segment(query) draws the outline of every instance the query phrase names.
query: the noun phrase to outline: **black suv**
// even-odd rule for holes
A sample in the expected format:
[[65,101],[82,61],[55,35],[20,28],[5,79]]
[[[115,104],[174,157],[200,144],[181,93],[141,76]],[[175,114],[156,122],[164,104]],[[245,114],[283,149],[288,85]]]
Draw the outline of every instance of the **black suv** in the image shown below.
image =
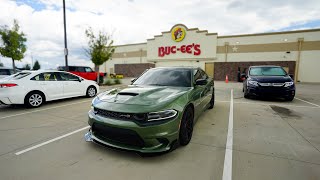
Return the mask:
[[245,80],[243,83],[243,90],[245,99],[251,96],[270,97],[276,97],[283,98],[288,101],[292,101],[294,99],[296,88],[295,90],[295,85],[293,79],[286,72],[281,66],[250,66]]

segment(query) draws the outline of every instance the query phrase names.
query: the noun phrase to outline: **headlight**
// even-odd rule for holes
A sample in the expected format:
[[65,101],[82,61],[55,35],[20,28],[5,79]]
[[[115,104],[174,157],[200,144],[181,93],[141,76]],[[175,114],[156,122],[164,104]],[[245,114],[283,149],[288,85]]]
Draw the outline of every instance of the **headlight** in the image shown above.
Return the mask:
[[254,86],[258,86],[258,82],[256,81],[246,81],[248,82],[248,86],[249,84]]
[[172,118],[176,116],[178,112],[175,110],[166,110],[162,111],[156,112],[151,112],[147,114],[147,117],[148,121],[152,121],[163,120]]
[[293,85],[295,83],[293,82],[285,82],[285,87],[288,87]]

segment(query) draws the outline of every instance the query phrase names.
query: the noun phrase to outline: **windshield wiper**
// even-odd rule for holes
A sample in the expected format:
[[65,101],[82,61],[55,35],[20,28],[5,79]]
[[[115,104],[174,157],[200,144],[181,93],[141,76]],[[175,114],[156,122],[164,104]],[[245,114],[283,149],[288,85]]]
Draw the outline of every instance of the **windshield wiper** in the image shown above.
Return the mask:
[[148,84],[146,85],[157,86],[164,86],[166,85],[160,84]]

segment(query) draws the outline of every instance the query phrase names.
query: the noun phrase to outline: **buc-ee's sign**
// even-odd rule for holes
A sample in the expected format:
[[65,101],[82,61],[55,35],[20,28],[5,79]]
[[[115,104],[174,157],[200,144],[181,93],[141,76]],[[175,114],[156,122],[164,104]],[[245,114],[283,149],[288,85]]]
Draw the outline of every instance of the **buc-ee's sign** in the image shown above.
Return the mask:
[[[172,54],[176,54],[178,52],[192,54],[196,56],[200,55],[201,53],[200,44],[197,44],[193,43],[191,44],[187,44],[179,46],[174,46],[176,45],[170,46],[164,46],[158,47],[158,56],[161,57]],[[186,31],[184,27],[180,26],[177,26],[173,28],[171,32],[171,37],[173,41],[178,42],[182,41],[185,37],[186,35]]]
[[196,44],[192,43],[193,44],[185,45],[181,45],[180,47],[174,46],[162,46],[158,48],[158,56],[160,57],[164,57],[165,55],[176,54],[178,52],[192,54],[196,56],[201,54],[200,44]]

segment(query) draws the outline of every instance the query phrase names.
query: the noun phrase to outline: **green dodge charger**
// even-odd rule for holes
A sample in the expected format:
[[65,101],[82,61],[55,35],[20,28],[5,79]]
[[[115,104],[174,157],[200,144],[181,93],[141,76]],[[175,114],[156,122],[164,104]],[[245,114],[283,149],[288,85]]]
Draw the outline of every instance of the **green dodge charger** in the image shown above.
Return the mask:
[[115,148],[145,153],[164,152],[173,149],[179,145],[186,145],[191,141],[194,123],[206,109],[212,109],[214,105],[214,81],[201,68],[187,67],[164,67],[162,68],[153,68],[146,71],[125,89],[113,89],[102,93],[92,100],[92,109],[88,112],[89,118],[88,122],[91,127],[88,133],[85,134],[85,140]]

